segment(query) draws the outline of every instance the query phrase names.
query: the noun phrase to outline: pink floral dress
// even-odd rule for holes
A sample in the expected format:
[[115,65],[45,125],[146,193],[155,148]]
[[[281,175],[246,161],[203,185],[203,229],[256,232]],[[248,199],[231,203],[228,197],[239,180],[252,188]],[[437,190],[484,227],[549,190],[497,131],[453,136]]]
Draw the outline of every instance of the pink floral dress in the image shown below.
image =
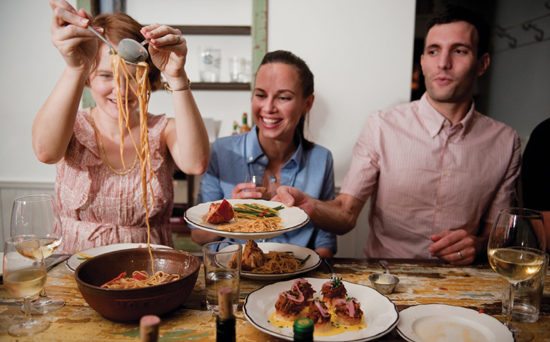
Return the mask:
[[[142,203],[142,191],[139,164],[127,175],[117,175],[103,163],[94,130],[90,122],[90,109],[78,111],[74,128],[74,133],[64,158],[56,166],[56,202],[60,213],[63,226],[63,241],[57,253],[74,253],[75,249],[81,251],[100,246],[118,243],[147,243],[147,230],[145,209]],[[172,214],[173,200],[173,182],[174,162],[162,137],[167,121],[166,115],[148,115],[148,125],[152,168],[156,175],[152,180],[152,188],[156,201],[150,210],[149,219],[151,230],[151,243],[173,246],[169,220]],[[153,202],[149,193],[148,203]]]

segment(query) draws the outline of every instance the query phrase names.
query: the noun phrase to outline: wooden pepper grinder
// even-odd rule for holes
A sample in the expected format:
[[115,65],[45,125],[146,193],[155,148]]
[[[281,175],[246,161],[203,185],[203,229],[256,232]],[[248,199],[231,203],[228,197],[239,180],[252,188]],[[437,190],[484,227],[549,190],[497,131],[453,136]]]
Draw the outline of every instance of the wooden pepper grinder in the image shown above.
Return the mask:
[[152,315],[145,315],[140,320],[140,336],[141,342],[157,342],[159,333],[160,319],[158,316]]
[[221,287],[218,291],[219,314],[216,320],[216,342],[236,342],[236,331],[235,329],[236,321],[235,317],[233,313],[233,307],[231,297],[231,288],[227,287]]

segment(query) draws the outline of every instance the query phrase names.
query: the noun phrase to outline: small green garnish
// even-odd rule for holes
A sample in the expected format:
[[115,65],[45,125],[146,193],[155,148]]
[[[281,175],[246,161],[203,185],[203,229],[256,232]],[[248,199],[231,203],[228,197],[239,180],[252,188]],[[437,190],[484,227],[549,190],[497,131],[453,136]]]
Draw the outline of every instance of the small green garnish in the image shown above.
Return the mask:
[[342,281],[341,278],[335,277],[337,278],[333,278],[332,282],[332,286],[335,287],[340,287],[338,286],[342,285]]
[[347,302],[352,301],[356,298],[354,297],[347,297],[346,300]]

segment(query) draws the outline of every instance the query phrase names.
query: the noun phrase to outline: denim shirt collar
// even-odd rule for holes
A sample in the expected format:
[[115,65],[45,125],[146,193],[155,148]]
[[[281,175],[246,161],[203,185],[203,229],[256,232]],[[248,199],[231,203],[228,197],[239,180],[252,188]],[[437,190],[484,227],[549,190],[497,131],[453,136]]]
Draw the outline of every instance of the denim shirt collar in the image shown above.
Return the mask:
[[[245,152],[246,160],[250,172],[263,177],[264,172],[269,160],[262,149],[259,142],[257,127],[255,126],[246,134],[245,141]],[[291,178],[295,178],[295,176],[304,162],[303,157],[303,147],[301,141],[295,152],[290,159],[286,162],[281,171],[281,176],[284,180],[286,172],[292,172],[288,176]],[[260,165],[261,169],[257,169],[254,167],[258,164]]]

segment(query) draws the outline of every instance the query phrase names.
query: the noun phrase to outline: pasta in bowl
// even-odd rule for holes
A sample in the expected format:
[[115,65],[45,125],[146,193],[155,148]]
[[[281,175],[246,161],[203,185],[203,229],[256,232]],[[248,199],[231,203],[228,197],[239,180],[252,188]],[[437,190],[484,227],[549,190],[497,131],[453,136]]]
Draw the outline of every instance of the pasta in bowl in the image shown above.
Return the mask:
[[101,288],[104,284],[118,277],[123,271],[131,276],[134,271],[146,271],[151,274],[151,262],[149,251],[143,247],[112,252],[97,256],[82,263],[76,270],[74,276],[82,296],[91,307],[107,319],[117,322],[137,322],[143,315],[164,315],[178,308],[187,298],[193,289],[197,279],[200,266],[200,259],[187,252],[170,249],[152,249],[155,271],[160,271],[170,274],[178,274],[180,279],[152,286],[127,289],[117,289]]
[[[222,200],[218,201],[202,203],[187,210],[184,217],[187,223],[193,226],[216,234],[223,237],[238,239],[267,239],[302,227],[309,222],[309,216],[301,209],[297,207],[285,207],[282,203],[278,202],[253,199],[226,199],[234,207],[238,205],[254,205],[258,204],[265,207],[274,208],[283,207],[277,211],[277,215],[280,220],[280,229],[272,229],[263,231],[247,230],[241,230],[237,231],[227,230],[227,223],[221,223],[217,224],[213,223],[205,222],[205,217],[209,210],[211,204],[217,204],[222,202]],[[228,224],[236,223],[233,218]]]

